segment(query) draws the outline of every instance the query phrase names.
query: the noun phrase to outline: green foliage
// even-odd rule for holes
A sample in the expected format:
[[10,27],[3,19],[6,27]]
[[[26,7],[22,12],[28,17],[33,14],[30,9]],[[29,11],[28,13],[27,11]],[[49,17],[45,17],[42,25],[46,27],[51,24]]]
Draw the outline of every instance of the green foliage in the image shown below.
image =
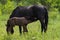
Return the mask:
[[2,12],[0,8],[0,15],[2,15]]
[[[60,9],[60,0],[0,0],[0,40],[60,40],[60,13],[59,15]],[[8,19],[10,15],[10,12],[11,14],[13,10],[18,6],[25,6],[32,5],[33,4],[39,4],[37,5],[41,4],[46,6],[49,10],[49,20],[48,29],[46,34],[44,33],[45,34],[41,34],[41,30],[40,26],[42,26],[38,24],[40,24],[39,21],[35,22],[32,23],[28,25],[28,30],[29,32],[25,34],[20,35],[19,33],[18,26],[17,26],[14,28],[15,32],[13,35],[7,35],[6,30],[6,22]],[[59,12],[58,13],[58,11],[59,11]]]
[[0,15],[2,15],[2,4],[0,4]]
[[6,5],[5,6],[5,10],[3,11],[6,11],[8,13],[12,12],[12,11],[16,6],[17,5],[13,2],[8,1]]
[[17,6],[21,0],[9,0],[12,1],[16,2]]
[[[6,28],[6,23],[8,19],[8,17],[11,15],[9,14],[6,15],[6,14],[0,16],[0,40],[60,40],[60,16],[56,16],[57,15],[59,15],[56,10],[56,8],[54,13],[53,11],[51,12],[50,10],[49,15],[49,21],[47,33],[45,33],[41,34],[41,26],[39,22],[40,21],[38,21],[28,24],[28,33],[25,33],[21,35],[19,34],[19,30],[18,26],[15,26],[14,29],[14,34],[12,35],[7,35]],[[55,18],[53,17],[55,16]],[[54,21],[53,19],[54,18]],[[58,18],[58,19],[57,20],[57,18]]]
[[7,3],[7,0],[0,0],[0,3],[4,5],[5,4]]
[[40,5],[41,4],[47,7],[48,9],[49,10],[53,8],[57,8],[60,13],[60,0],[0,0],[0,14],[8,14],[6,13],[10,14],[13,10],[15,8],[18,6],[26,6],[36,4]]
[[2,6],[4,6],[2,10],[3,14],[10,14],[16,6],[15,2],[11,2],[9,1],[4,5]]

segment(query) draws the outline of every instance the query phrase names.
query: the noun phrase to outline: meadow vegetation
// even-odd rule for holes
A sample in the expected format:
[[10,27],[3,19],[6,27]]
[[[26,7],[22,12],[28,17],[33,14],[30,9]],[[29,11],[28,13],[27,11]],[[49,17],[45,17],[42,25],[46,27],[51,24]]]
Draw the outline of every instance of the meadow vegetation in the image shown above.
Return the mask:
[[[55,1],[55,0],[52,1],[52,0],[47,1],[49,0],[43,1],[39,0],[41,1],[37,0],[39,1],[33,0],[34,1],[30,0],[31,1],[27,0],[20,0],[22,1],[16,0],[5,0],[7,1],[2,0],[4,1],[0,0],[0,40],[60,40],[60,3],[59,5],[60,1],[58,0]],[[26,6],[30,5],[35,4],[35,3],[40,5],[42,3],[43,5],[50,5],[46,7],[48,7],[48,10],[49,14],[48,12],[49,16],[48,29],[46,33],[41,34],[41,26],[39,20],[35,22],[28,24],[28,31],[30,32],[20,35],[18,26],[14,27],[14,31],[15,31],[13,35],[7,35],[6,28],[6,23],[10,15],[14,9],[15,8],[18,6]],[[46,4],[43,3],[44,1]],[[4,2],[4,3],[3,4],[3,2]],[[48,4],[48,3],[49,3],[50,4]]]

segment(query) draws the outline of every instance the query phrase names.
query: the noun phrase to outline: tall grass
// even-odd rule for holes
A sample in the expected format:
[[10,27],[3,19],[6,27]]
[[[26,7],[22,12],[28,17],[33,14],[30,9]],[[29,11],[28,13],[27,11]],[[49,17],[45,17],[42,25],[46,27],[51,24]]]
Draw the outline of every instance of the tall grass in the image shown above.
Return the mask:
[[12,35],[7,35],[6,30],[6,25],[5,27],[7,20],[8,19],[10,14],[5,14],[1,16],[0,17],[0,40],[60,40],[60,15],[59,17],[60,14],[57,12],[52,12],[54,11],[50,12],[49,13],[49,20],[47,33],[45,33],[41,34],[41,26],[39,20],[35,22],[28,24],[28,31],[30,32],[20,35],[18,26],[14,27],[14,34]]

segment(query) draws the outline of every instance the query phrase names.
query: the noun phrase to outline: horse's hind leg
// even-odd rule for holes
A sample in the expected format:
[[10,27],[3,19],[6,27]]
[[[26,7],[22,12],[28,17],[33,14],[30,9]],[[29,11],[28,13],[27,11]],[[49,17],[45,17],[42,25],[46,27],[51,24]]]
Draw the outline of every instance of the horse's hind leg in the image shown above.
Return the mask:
[[42,31],[46,32],[47,30],[47,24],[45,23],[45,19],[41,20],[41,32],[44,32]]
[[48,19],[48,14],[46,14],[45,17],[45,33],[47,31]]
[[46,31],[45,28],[46,30],[45,25],[45,19],[41,18],[40,20],[41,24],[41,32],[46,32]]
[[47,30],[47,26],[48,22],[49,21],[45,20],[45,25],[44,32],[48,31]]
[[47,31],[48,19],[48,12],[46,8],[45,9],[45,33]]
[[21,35],[22,33],[22,28],[23,27],[19,26],[19,31]]
[[28,32],[27,25],[24,25],[23,28],[23,32]]

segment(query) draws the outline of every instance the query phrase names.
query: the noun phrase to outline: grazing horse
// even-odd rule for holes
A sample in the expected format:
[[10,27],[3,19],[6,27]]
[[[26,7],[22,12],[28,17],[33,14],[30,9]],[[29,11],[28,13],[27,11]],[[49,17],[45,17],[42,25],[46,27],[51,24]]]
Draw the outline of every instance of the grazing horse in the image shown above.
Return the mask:
[[[28,20],[32,21],[33,22],[39,20],[41,23],[41,32],[46,32],[47,31],[48,19],[48,12],[45,6],[31,5],[33,6],[19,6],[15,8],[10,16],[10,18],[15,17],[24,17]],[[22,28],[19,26],[19,27],[20,32]]]
[[[13,28],[16,24],[17,25],[22,27],[23,25],[23,32],[28,32],[27,28],[26,28],[28,23],[31,23],[31,21],[26,19],[25,17],[13,17],[9,19],[8,19],[6,27],[7,27],[6,30],[9,35],[9,31],[12,35],[14,32]],[[21,34],[21,31],[20,32]]]

